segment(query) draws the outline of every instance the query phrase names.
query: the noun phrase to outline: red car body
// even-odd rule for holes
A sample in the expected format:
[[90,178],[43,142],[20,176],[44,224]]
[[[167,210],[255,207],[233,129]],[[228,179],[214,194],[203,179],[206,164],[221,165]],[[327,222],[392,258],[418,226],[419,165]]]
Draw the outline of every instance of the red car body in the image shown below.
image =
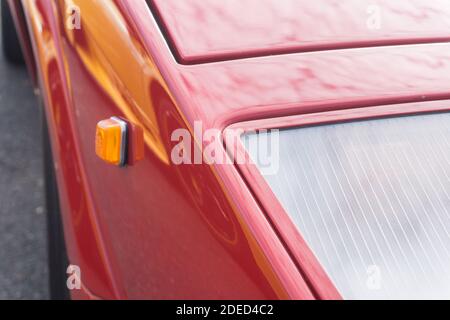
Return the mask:
[[[82,290],[72,290],[72,298],[133,299],[137,298],[232,299],[340,299],[339,293],[255,167],[248,165],[209,165],[175,166],[170,160],[172,130],[183,128],[193,131],[195,121],[202,121],[204,130],[214,128],[222,131],[229,127],[271,128],[437,110],[450,103],[450,56],[448,12],[438,10],[440,3],[420,0],[381,3],[386,9],[383,28],[372,30],[366,26],[368,1],[286,1],[284,11],[277,1],[229,1],[123,0],[21,0],[9,0],[21,38],[28,66],[43,99],[52,142],[69,261],[82,269]],[[123,168],[108,165],[95,155],[94,141],[97,122],[118,115],[144,128],[145,158],[134,166]],[[72,31],[65,27],[69,4],[80,7],[82,29]]]

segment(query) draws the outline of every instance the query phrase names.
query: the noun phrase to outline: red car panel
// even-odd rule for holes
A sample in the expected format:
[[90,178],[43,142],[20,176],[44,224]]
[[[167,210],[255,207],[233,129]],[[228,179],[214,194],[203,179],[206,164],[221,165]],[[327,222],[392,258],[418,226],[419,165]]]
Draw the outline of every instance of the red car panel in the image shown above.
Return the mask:
[[182,63],[195,63],[267,55],[342,48],[440,41],[449,41],[450,37],[447,31],[450,27],[450,9],[446,0],[429,1],[425,0],[376,1],[368,0],[262,0],[230,0],[225,2],[213,0],[149,0],[153,7],[168,37],[176,55]]
[[[79,30],[66,29],[64,23],[66,9],[64,1],[28,0],[24,1],[40,71],[40,78],[46,104],[47,118],[52,135],[69,258],[71,263],[81,267],[84,291],[92,296],[107,298],[314,298],[286,250],[234,168],[226,183],[220,179],[216,170],[206,165],[181,168],[171,164],[168,157],[172,129],[189,127],[159,69],[171,54],[155,52],[142,39],[136,26],[144,21],[147,35],[159,32],[145,1],[72,1],[83,11],[83,27]],[[109,166],[96,157],[94,143],[96,122],[113,115],[121,116],[143,127],[146,141],[145,160],[125,169]],[[73,298],[85,297],[80,292],[73,291]],[[231,183],[236,186],[231,193],[226,185]],[[152,43],[164,44],[164,39],[159,38]]]
[[[363,28],[357,28],[360,11],[366,1],[351,1],[342,14],[352,18],[338,23],[331,10],[341,10],[340,1],[324,7],[321,27],[316,27],[317,19],[308,14],[297,15],[300,9],[285,12],[291,22],[286,35],[280,25],[287,18],[281,14],[265,22],[255,19],[253,28],[232,23],[234,18],[216,19],[217,15],[235,14],[238,21],[246,21],[250,11],[256,16],[272,9],[276,2],[245,2],[246,10],[238,10],[237,2],[230,2],[219,11],[215,10],[216,1],[155,1],[150,8],[145,0],[72,0],[82,14],[82,29],[69,30],[65,26],[67,0],[23,0],[51,134],[61,199],[66,239],[70,262],[81,267],[84,293],[73,291],[73,297],[130,298],[289,298],[297,299],[341,298],[338,292],[308,248],[295,240],[302,239],[274,198],[271,207],[255,189],[261,176],[247,173],[233,165],[213,165],[175,166],[169,159],[173,145],[170,136],[174,129],[184,128],[193,133],[195,121],[201,121],[204,129],[224,129],[238,122],[328,111],[386,105],[401,109],[405,103],[450,99],[450,44],[439,42],[448,37],[444,32],[449,25],[448,14],[434,10],[441,2],[403,2],[400,11],[391,2],[382,4],[390,9],[384,31],[372,33]],[[96,122],[117,115],[144,128],[145,158],[132,167],[120,168],[108,165],[95,156],[94,142]],[[423,44],[349,49],[390,43],[403,44],[416,42]],[[295,54],[299,51],[348,47],[348,49]],[[313,2],[293,2],[294,9],[304,5],[314,11]],[[263,54],[293,52],[293,54],[259,57]],[[229,59],[236,60],[198,64],[194,63]],[[164,38],[161,25],[171,38]],[[218,25],[209,26],[210,19],[217,21]],[[159,17],[154,16],[151,8],[158,11]],[[252,59],[237,59],[254,55]],[[175,50],[175,58],[168,44]]]
[[85,165],[80,159],[78,138],[74,129],[72,111],[70,101],[67,80],[64,73],[64,62],[62,58],[57,26],[57,19],[54,15],[54,1],[23,1],[24,8],[27,18],[36,62],[38,70],[40,88],[45,105],[45,111],[51,137],[58,183],[62,214],[65,230],[65,238],[70,262],[79,266],[82,271],[82,291],[72,291],[73,298],[81,298],[95,295],[106,298],[111,298],[117,296],[103,243],[98,227],[98,223],[93,212],[91,195],[86,184]]

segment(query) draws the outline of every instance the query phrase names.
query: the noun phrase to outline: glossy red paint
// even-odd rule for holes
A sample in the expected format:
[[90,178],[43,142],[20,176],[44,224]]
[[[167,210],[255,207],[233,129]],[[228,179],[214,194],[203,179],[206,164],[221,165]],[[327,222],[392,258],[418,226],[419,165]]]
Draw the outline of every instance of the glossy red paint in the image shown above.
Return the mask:
[[[106,298],[262,298],[313,297],[267,220],[255,205],[258,215],[256,226],[245,223],[237,207],[225,192],[214,171],[207,166],[184,168],[173,166],[166,157],[171,148],[170,135],[173,129],[186,126],[183,116],[179,114],[171,95],[153,63],[153,58],[143,47],[129,20],[117,20],[121,12],[126,12],[130,3],[99,2],[83,1],[76,2],[84,12],[82,29],[71,32],[64,28],[64,2],[36,1],[24,1],[33,35],[36,56],[40,66],[41,84],[46,95],[47,117],[51,128],[63,210],[67,244],[71,263],[81,266],[83,284],[93,295]],[[96,121],[111,115],[119,115],[143,126],[146,137],[145,159],[132,168],[120,169],[106,165],[94,155],[93,140]],[[123,56],[115,61],[99,56],[112,45],[113,50],[123,52]],[[103,38],[102,29],[96,23],[110,23],[110,35]],[[260,239],[273,251],[269,259],[259,243]],[[117,83],[116,72],[126,72],[132,79],[123,78]],[[147,86],[133,87],[138,83],[134,77],[146,78]],[[256,203],[247,189],[241,196],[249,197],[248,203]],[[251,228],[256,228],[265,236],[257,238]],[[148,7],[142,1],[141,7],[151,17]],[[120,89],[108,90],[115,85],[124,86]],[[123,62],[122,57],[136,60]],[[131,7],[137,8],[138,0]],[[122,95],[131,99],[121,100]],[[120,92],[121,96],[114,96],[115,92]],[[240,185],[246,186],[239,177]],[[280,278],[279,273],[288,275]],[[123,29],[121,23],[129,26]]]
[[450,37],[447,31],[450,27],[450,9],[447,0],[401,0],[397,1],[383,0],[263,0],[229,0],[225,2],[213,0],[149,0],[180,62],[185,63],[207,62],[277,54],[359,47],[421,43],[442,41],[448,42]]
[[[202,121],[204,129],[224,129],[233,124],[245,121],[346,109],[450,99],[450,44],[440,42],[442,34],[430,32],[448,20],[427,20],[440,15],[431,10],[417,16],[410,12],[410,5],[400,6],[398,14],[407,16],[401,30],[392,25],[396,43],[424,42],[419,45],[375,47],[381,44],[390,44],[364,33],[354,34],[350,25],[336,31],[350,36],[344,47],[354,46],[359,48],[240,59],[253,50],[262,56],[277,41],[291,52],[303,51],[285,40],[277,29],[265,25],[240,33],[242,38],[237,47],[223,47],[236,42],[236,35],[209,27],[208,36],[220,35],[223,39],[209,42],[213,47],[191,47],[193,41],[172,39],[187,65],[178,64],[146,0],[93,1],[89,0],[22,0],[28,22],[51,134],[62,204],[66,240],[71,263],[81,266],[83,285],[88,296],[104,298],[288,298],[296,299],[340,298],[339,294],[298,234],[274,197],[262,198],[270,192],[255,174],[247,174],[233,165],[208,165],[174,166],[169,159],[174,143],[169,139],[174,129],[183,128],[193,131],[195,121]],[[146,157],[134,166],[123,169],[107,165],[95,156],[94,143],[96,122],[111,116],[120,116],[143,127]],[[66,28],[67,5],[79,5],[82,14],[80,31]],[[308,21],[306,29],[311,41],[325,41],[337,35],[317,30]],[[204,28],[203,19],[191,19],[185,14],[179,23],[188,22],[195,30]],[[400,30],[417,31],[423,26],[428,33],[415,37],[404,35]],[[244,21],[248,12],[242,11],[236,18]],[[193,63],[228,59],[235,60],[198,64]],[[74,298],[87,298],[84,294],[74,292]],[[323,19],[334,22],[330,11]],[[229,49],[233,56],[219,56]],[[260,41],[268,33],[269,42]],[[251,42],[256,31],[258,42]]]
[[91,195],[85,183],[85,164],[80,161],[78,138],[73,128],[73,117],[67,83],[64,73],[64,64],[61,55],[60,44],[56,26],[56,18],[53,14],[54,10],[53,1],[22,1],[25,11],[32,40],[34,54],[38,70],[39,82],[45,106],[45,111],[50,133],[57,177],[65,232],[65,239],[71,263],[79,265],[82,269],[83,291],[72,291],[73,298],[84,298],[91,287],[96,295],[107,298],[111,298],[117,296],[103,245],[96,218],[93,213]]

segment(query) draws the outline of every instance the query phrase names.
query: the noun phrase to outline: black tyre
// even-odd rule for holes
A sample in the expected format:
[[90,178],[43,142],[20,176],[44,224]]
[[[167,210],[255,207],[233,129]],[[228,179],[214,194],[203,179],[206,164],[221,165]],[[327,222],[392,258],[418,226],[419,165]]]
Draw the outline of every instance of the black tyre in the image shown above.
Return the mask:
[[47,220],[48,246],[48,256],[50,283],[50,298],[56,300],[66,300],[71,298],[66,284],[67,278],[66,271],[69,264],[66,251],[63,227],[62,222],[58,192],[53,160],[47,124],[43,108],[41,108],[42,112],[42,127],[43,143],[45,184],[46,198]]
[[16,30],[10,10],[9,11],[9,6],[6,0],[0,0],[1,4],[2,40],[3,50],[6,60],[11,63],[16,64],[23,64],[24,60],[23,55],[17,34]]

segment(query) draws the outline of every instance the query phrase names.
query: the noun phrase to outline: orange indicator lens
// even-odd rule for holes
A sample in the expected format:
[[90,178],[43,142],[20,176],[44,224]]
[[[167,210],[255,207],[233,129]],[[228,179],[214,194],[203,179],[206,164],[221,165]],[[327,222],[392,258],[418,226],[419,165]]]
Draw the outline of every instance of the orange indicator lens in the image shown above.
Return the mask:
[[125,164],[126,124],[125,122],[117,118],[113,118],[101,121],[97,124],[96,135],[96,155],[106,162],[114,165],[121,166]]

